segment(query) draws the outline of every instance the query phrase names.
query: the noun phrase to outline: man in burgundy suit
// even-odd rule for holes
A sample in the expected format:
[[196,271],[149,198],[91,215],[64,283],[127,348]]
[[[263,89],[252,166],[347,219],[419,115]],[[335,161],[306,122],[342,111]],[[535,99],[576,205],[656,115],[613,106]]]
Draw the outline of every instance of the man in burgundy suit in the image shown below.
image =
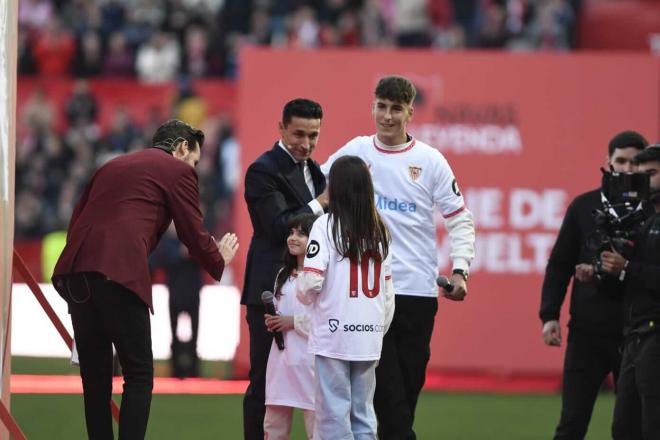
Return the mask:
[[238,246],[235,234],[227,234],[218,242],[203,228],[199,202],[198,178],[194,168],[199,159],[205,134],[181,121],[171,120],[159,127],[153,137],[152,148],[115,158],[96,171],[73,212],[68,231],[67,242],[54,270],[53,284],[69,305],[79,357],[84,396],[87,431],[90,439],[114,439],[110,408],[112,381],[113,343],[116,349],[124,376],[124,385],[120,414],[119,439],[144,439],[147,427],[153,384],[153,362],[149,310],[153,312],[151,286],[147,257],[173,220],[179,238],[187,247],[190,253],[212,277],[220,281],[225,266],[234,256]]

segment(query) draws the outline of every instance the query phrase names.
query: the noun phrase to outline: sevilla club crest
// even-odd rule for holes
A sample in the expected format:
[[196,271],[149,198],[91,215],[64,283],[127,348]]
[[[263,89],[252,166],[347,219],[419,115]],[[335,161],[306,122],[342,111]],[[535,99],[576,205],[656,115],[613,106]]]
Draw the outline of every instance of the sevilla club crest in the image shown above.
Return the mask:
[[422,168],[420,167],[413,166],[409,166],[409,175],[413,182],[417,181],[417,180],[420,176],[422,172]]

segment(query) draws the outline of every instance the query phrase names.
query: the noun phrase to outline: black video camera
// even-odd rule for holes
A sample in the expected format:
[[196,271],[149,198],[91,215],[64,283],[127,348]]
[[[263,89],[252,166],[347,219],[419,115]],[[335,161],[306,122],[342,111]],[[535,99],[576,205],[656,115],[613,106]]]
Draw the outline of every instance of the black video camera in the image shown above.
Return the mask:
[[649,175],[644,173],[623,173],[609,172],[601,168],[603,174],[601,189],[603,196],[603,209],[597,209],[593,211],[596,227],[595,231],[588,237],[586,245],[589,253],[593,255],[594,275],[597,281],[614,277],[602,271],[600,255],[603,251],[614,251],[620,254],[626,259],[630,259],[637,236],[650,213],[647,207],[650,193],[649,184]]

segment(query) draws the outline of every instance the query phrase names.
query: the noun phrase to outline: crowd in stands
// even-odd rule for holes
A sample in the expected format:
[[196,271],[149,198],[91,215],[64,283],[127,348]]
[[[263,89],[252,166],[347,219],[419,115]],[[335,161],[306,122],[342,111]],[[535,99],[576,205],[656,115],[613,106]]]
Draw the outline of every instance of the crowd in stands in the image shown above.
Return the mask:
[[[146,117],[146,122],[140,125],[133,121],[127,108],[121,106],[115,107],[112,118],[106,129],[102,130],[98,120],[99,108],[104,104],[97,100],[85,79],[77,79],[73,84],[71,94],[65,102],[53,102],[44,87],[37,86],[19,110],[18,119],[16,163],[15,233],[17,239],[38,238],[49,232],[66,229],[76,202],[94,170],[113,157],[151,145],[151,136],[162,122],[173,117],[196,122],[207,134],[197,171],[199,176],[202,204],[208,229],[220,234],[230,230],[230,207],[238,180],[238,146],[234,138],[230,120],[222,115],[198,118],[204,99],[196,94],[191,82],[182,80],[170,107],[165,109],[153,108]],[[56,126],[57,112],[64,112],[64,127]]]
[[[179,116],[183,107],[189,109],[195,105],[194,79],[204,77],[235,79],[239,69],[236,55],[243,45],[310,48],[333,47],[424,47],[446,50],[468,48],[492,48],[516,50],[568,50],[575,46],[575,28],[581,0],[123,0],[20,0],[19,5],[18,66],[20,78],[30,76],[42,78],[79,78],[66,102],[50,102],[46,90],[37,88],[19,110],[16,164],[16,238],[36,238],[51,231],[66,228],[73,206],[92,171],[111,157],[149,145],[151,136],[157,126],[169,117]],[[238,147],[232,133],[231,120],[217,118],[201,122],[208,136],[199,170],[204,209],[211,229],[220,233],[227,229],[229,207],[237,180]],[[98,122],[99,107],[105,104],[97,101],[86,81],[98,78],[133,78],[147,84],[181,81],[180,97],[167,110],[155,109],[146,122],[138,126],[126,109],[117,108],[110,126],[102,130]],[[65,127],[55,126],[58,112],[65,112]]]
[[432,47],[442,49],[478,48],[539,49],[569,49],[575,45],[574,31],[580,0],[169,0],[21,0],[19,7],[19,70],[21,74],[96,76],[136,76],[147,82],[173,81],[178,75],[235,77],[237,70],[237,51],[244,44],[306,48],[367,46]]

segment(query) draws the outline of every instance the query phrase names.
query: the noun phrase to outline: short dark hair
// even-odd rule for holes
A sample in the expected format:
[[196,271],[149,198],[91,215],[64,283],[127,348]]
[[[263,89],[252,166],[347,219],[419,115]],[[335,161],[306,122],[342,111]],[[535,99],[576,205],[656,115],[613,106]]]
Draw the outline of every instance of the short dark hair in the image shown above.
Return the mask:
[[377,98],[390,100],[394,102],[402,103],[412,105],[417,93],[415,86],[408,79],[401,76],[387,76],[380,79],[375,90],[375,97]]
[[654,144],[650,145],[635,156],[634,161],[636,164],[640,164],[653,161],[657,161],[660,162],[660,144]]
[[185,139],[191,147],[191,150],[196,150],[196,144],[201,149],[205,137],[203,132],[180,120],[172,119],[163,124],[157,129],[152,138],[152,146],[162,148],[168,151],[173,152],[178,144]]
[[642,150],[648,146],[648,142],[642,135],[635,131],[627,130],[617,134],[609,141],[608,152],[609,157],[612,157],[616,149],[630,148],[630,147]]
[[287,102],[283,109],[282,118],[282,122],[285,127],[287,126],[293,117],[297,117],[307,119],[322,119],[323,113],[321,105],[314,101],[302,98],[298,98]]

